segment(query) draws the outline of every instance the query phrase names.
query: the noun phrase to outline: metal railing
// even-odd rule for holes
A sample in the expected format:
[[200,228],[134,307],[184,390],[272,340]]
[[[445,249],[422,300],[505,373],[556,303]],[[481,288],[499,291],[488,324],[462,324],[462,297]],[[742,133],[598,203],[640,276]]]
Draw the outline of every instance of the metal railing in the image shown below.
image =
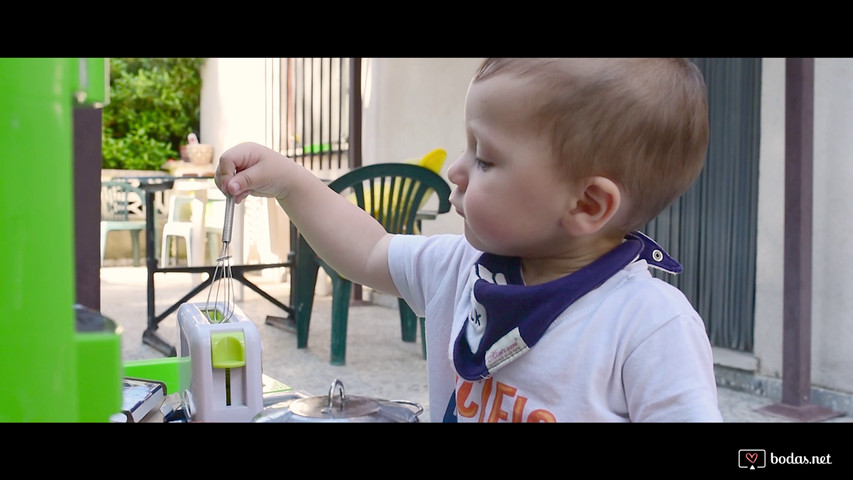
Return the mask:
[[360,148],[361,122],[361,58],[281,58],[280,63],[280,92],[281,126],[279,151],[316,173],[328,172],[327,176],[333,178],[355,166],[361,165]]

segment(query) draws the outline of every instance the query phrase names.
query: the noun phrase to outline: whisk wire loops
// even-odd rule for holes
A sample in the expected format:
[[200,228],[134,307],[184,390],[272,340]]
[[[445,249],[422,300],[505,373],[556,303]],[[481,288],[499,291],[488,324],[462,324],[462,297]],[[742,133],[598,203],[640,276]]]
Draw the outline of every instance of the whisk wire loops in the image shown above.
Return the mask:
[[[233,224],[234,200],[233,196],[227,195],[222,236],[222,245],[215,267],[205,306],[205,312],[214,323],[228,322],[233,314],[234,306],[233,273],[232,275],[230,248],[231,232]],[[211,304],[211,295],[213,295],[213,301]]]

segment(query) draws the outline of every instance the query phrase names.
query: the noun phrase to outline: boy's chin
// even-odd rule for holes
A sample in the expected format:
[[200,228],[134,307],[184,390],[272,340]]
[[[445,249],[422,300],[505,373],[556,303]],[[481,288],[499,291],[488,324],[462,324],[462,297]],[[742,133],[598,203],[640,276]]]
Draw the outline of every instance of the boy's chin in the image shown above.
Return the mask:
[[481,240],[476,235],[471,232],[469,228],[466,223],[464,230],[464,235],[469,244],[476,249],[482,252],[487,252],[489,251]]
[[477,250],[481,252],[495,254],[493,255],[511,256],[515,256],[512,252],[508,252],[506,248],[502,248],[494,242],[485,242],[479,237],[470,231],[467,225],[465,226],[464,233],[465,237],[469,244]]

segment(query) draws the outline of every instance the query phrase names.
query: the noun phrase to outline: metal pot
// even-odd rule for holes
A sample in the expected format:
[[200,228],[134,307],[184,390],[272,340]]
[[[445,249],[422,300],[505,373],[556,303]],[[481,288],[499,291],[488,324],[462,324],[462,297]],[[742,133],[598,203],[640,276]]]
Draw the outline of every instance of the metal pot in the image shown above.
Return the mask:
[[336,378],[332,383],[328,395],[297,398],[287,398],[266,408],[254,417],[253,421],[261,423],[284,423],[299,422],[303,423],[326,422],[348,423],[355,422],[365,423],[376,422],[419,423],[418,417],[423,411],[423,407],[418,403],[401,400],[386,400],[356,396],[347,396],[342,382]]

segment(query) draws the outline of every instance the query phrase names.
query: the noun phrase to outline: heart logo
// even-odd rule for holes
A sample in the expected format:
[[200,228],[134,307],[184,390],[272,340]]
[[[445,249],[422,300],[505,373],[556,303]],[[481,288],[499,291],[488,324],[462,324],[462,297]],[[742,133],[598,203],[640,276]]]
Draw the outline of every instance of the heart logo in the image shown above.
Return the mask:
[[746,452],[745,457],[749,462],[754,464],[757,459],[757,452],[753,452],[751,453],[747,453]]

